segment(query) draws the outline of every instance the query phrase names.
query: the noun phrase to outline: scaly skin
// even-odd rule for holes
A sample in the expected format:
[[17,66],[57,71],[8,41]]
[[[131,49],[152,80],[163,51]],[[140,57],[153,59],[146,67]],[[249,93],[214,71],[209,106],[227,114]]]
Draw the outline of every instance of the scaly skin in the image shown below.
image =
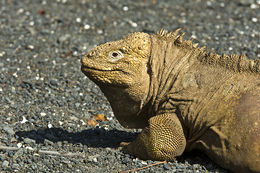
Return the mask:
[[189,40],[182,41],[183,34],[178,34],[178,30],[168,33],[162,30],[157,34],[151,35],[139,32],[131,34],[121,40],[103,44],[93,49],[82,58],[82,71],[101,88],[110,103],[116,117],[125,128],[143,128],[137,139],[124,147],[127,152],[143,159],[162,160],[173,161],[176,156],[180,156],[183,152],[198,149],[206,153],[210,158],[221,166],[234,172],[260,172],[260,60],[248,60],[245,56],[233,55],[219,55],[205,51],[204,48],[199,48]]

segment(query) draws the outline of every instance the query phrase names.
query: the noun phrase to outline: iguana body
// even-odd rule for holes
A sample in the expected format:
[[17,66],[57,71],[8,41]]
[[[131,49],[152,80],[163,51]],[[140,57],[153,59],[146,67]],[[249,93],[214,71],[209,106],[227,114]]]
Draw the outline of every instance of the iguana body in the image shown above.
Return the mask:
[[183,34],[178,34],[178,30],[168,33],[162,30],[158,34],[150,35],[143,33],[133,33],[119,41],[109,42],[95,48],[82,58],[82,71],[100,87],[110,103],[116,117],[123,126],[129,128],[144,128],[136,140],[126,146],[126,151],[142,159],[163,160],[171,161],[185,151],[196,149],[202,150],[214,161],[223,167],[235,172],[260,172],[260,60],[248,60],[245,56],[231,55],[220,56],[206,51],[202,48],[197,48],[190,40],[182,41]]

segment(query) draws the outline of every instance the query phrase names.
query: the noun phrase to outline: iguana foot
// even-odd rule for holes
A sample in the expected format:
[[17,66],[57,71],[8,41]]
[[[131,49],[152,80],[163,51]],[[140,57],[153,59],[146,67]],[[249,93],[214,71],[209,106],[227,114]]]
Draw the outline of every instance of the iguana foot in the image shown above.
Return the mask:
[[139,135],[136,140],[129,144],[123,143],[124,146],[123,151],[130,154],[135,156],[141,159],[150,160],[165,160],[170,161],[175,160],[175,157],[181,155],[185,148],[186,144],[186,140],[180,123],[175,114],[164,114],[151,117],[149,121],[149,126],[143,129],[143,130]]

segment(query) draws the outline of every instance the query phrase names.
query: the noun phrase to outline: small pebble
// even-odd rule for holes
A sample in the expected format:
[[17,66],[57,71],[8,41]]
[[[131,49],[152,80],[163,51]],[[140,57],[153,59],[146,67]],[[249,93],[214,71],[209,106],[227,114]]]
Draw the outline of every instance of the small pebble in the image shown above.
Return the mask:
[[167,163],[166,162],[163,166],[164,170],[171,170],[171,166]]
[[9,162],[5,160],[4,162],[3,160],[2,167],[5,168],[9,166]]
[[259,8],[259,6],[255,4],[251,4],[250,7],[251,9],[255,9]]
[[19,169],[20,165],[15,163],[15,164],[12,165],[12,168],[15,169]]
[[141,161],[142,166],[143,165],[147,165],[147,162],[143,161]]
[[27,122],[28,121],[23,115],[23,121],[22,119],[21,124],[23,124]]
[[28,48],[32,50],[34,49],[34,46],[32,45],[28,45]]
[[10,135],[14,135],[15,133],[13,129],[9,126],[7,125],[3,125],[3,130],[9,134]]
[[256,23],[258,20],[258,19],[254,17],[253,19],[252,17],[252,21]]
[[86,30],[90,29],[90,25],[86,24],[84,26],[85,31]]
[[124,6],[123,9],[124,11],[128,11],[128,7],[126,6]]
[[41,112],[40,115],[43,117],[47,115],[45,112]]
[[0,57],[3,57],[5,54],[5,52],[0,52]]
[[81,22],[81,18],[76,18],[76,22],[80,23]]
[[103,31],[99,29],[100,30],[97,30],[98,35],[99,34],[103,34]]
[[28,138],[24,138],[24,142],[27,144],[35,144],[35,140]]
[[17,143],[17,147],[20,148],[22,147],[22,143]]
[[87,159],[91,162],[97,162],[97,156],[99,155],[95,155],[93,156],[88,156]]
[[128,21],[131,26],[135,28],[139,25],[137,23],[130,20]]
[[48,128],[52,128],[54,126],[52,124],[48,123]]
[[55,80],[50,80],[50,84],[54,86],[57,86],[58,84],[59,83]]

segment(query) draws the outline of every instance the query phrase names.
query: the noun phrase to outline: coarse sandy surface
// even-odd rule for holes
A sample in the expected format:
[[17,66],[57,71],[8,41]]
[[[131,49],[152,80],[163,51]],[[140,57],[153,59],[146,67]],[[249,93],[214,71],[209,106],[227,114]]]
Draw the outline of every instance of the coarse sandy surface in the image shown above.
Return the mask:
[[[136,130],[127,130],[122,127],[115,118],[107,101],[97,86],[83,75],[80,69],[80,59],[82,55],[95,46],[104,42],[118,39],[131,32],[138,31],[153,33],[163,28],[171,31],[181,27],[186,34],[186,38],[192,37],[202,46],[207,45],[208,50],[220,53],[231,53],[244,54],[253,59],[260,58],[260,43],[259,39],[260,23],[260,0],[188,0],[184,1],[170,0],[46,0],[0,0],[0,172],[116,172],[143,167],[158,162],[141,160],[120,151],[119,145],[120,141],[132,141],[136,136]],[[175,162],[161,164],[144,169],[138,172],[229,172],[216,165],[200,152],[192,152],[181,157]],[[93,126],[95,114],[104,114],[108,119],[99,121],[97,125]]]

